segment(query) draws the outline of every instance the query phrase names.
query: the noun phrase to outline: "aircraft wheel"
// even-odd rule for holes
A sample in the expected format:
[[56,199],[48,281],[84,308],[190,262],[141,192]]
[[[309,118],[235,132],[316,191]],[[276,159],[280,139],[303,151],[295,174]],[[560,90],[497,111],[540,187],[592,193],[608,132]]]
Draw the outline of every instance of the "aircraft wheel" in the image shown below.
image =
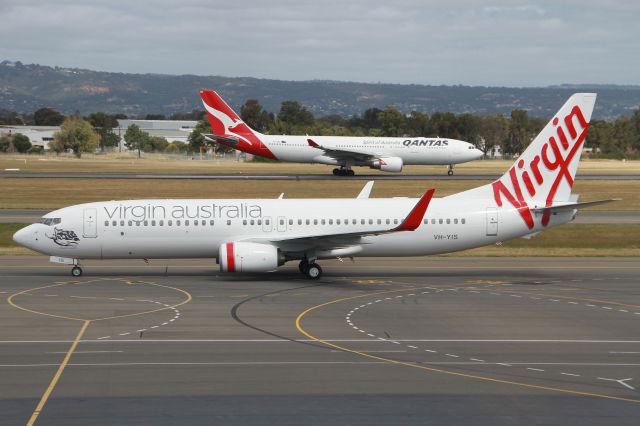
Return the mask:
[[448,170],[447,174],[450,176],[452,176],[454,174],[453,170]]
[[333,175],[337,175],[336,176],[340,175],[341,170],[337,168],[334,168],[333,171]]
[[308,265],[306,272],[307,277],[310,279],[316,280],[320,278],[322,274],[322,270],[320,266],[315,263],[311,263],[313,264]]
[[74,277],[78,277],[82,276],[83,273],[82,268],[81,268],[78,266],[74,266],[71,271],[71,275]]
[[308,262],[306,260],[302,260],[299,264],[299,270],[302,274],[306,275],[307,274],[307,270],[309,266]]
[[350,169],[346,171],[346,175],[349,176],[354,176],[355,174],[355,172],[351,169]]

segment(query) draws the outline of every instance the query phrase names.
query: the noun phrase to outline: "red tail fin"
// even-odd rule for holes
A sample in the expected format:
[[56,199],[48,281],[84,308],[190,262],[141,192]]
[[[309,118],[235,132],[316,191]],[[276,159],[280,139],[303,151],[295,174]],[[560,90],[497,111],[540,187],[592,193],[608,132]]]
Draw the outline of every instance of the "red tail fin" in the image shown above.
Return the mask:
[[215,91],[207,90],[201,90],[200,95],[204,105],[213,133],[217,135],[226,135],[233,134],[246,137],[255,134],[230,107],[226,103]]

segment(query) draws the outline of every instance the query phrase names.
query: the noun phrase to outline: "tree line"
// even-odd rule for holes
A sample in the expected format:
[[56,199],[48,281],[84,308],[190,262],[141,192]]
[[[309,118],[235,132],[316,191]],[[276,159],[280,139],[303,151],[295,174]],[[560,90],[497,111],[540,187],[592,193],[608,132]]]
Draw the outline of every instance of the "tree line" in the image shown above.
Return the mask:
[[[436,137],[460,139],[472,143],[490,157],[495,147],[499,147],[504,155],[518,155],[549,120],[530,116],[526,110],[514,109],[508,117],[501,115],[477,115],[466,113],[437,112],[430,115],[416,111],[406,114],[389,105],[385,109],[369,108],[360,114],[347,118],[337,115],[330,115],[317,118],[305,107],[298,102],[290,100],[282,102],[280,110],[276,113],[266,111],[256,99],[249,99],[241,106],[240,113],[242,119],[253,129],[267,134],[408,137]],[[100,112],[93,113],[84,118],[77,114],[66,117],[51,108],[42,108],[28,118],[36,125],[62,126],[50,144],[51,149],[57,152],[72,150],[78,157],[83,152],[93,152],[97,149],[106,150],[118,145],[120,138],[114,132],[118,119],[128,118],[123,115],[111,115]],[[230,149],[220,145],[210,146],[204,135],[212,132],[203,111],[194,110],[190,113],[175,114],[168,119],[197,120],[197,125],[185,143],[152,136],[135,125],[129,126],[123,137],[126,147],[130,150],[141,152],[166,152],[175,153],[198,152],[211,148],[218,152]],[[636,110],[630,117],[622,116],[614,121],[592,120],[586,144],[605,157],[637,157],[640,150],[640,110]],[[23,118],[15,113],[0,110],[0,124],[24,124]],[[23,153],[26,145],[23,140],[15,142],[4,137],[0,139],[0,150],[6,151],[12,147]],[[144,119],[166,119],[163,115],[148,114]]]

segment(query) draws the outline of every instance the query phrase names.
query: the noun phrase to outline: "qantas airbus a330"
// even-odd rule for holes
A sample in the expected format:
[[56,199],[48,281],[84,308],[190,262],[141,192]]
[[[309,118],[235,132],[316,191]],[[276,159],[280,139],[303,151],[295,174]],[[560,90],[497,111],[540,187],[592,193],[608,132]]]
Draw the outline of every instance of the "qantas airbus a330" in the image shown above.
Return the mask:
[[333,175],[354,176],[353,166],[363,166],[390,172],[401,172],[404,165],[449,165],[448,175],[453,175],[453,165],[482,158],[483,153],[468,142],[445,138],[350,137],[342,136],[305,136],[265,135],[254,130],[244,123],[216,92],[204,89],[200,93],[212,130],[214,134],[206,135],[207,139],[247,153],[271,159],[289,162],[316,163],[339,166],[333,170]]
[[223,272],[270,272],[289,261],[299,261],[300,272],[316,280],[323,273],[316,260],[340,257],[373,256],[419,256],[457,251],[530,235],[573,220],[579,208],[611,201],[607,200],[580,203],[571,191],[596,98],[596,94],[575,94],[568,100],[506,173],[493,183],[442,198],[433,198],[434,190],[430,189],[419,199],[400,198],[380,199],[369,198],[370,182],[355,199],[188,199],[111,201],[83,204],[60,209],[45,215],[39,223],[30,225],[14,234],[14,239],[18,244],[51,256],[51,261],[73,265],[72,274],[79,277],[82,273],[78,261],[82,259],[216,258]]

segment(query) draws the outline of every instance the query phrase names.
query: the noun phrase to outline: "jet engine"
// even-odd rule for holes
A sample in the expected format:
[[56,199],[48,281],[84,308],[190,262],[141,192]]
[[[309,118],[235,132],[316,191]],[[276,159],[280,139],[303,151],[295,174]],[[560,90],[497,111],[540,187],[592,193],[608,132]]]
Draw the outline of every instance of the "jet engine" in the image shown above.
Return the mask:
[[402,158],[396,157],[385,157],[387,158],[382,158],[374,160],[370,168],[388,172],[401,172],[403,167],[403,162]]
[[230,242],[220,245],[218,260],[221,272],[265,272],[272,271],[284,263],[284,258],[277,247],[266,244],[247,242]]

